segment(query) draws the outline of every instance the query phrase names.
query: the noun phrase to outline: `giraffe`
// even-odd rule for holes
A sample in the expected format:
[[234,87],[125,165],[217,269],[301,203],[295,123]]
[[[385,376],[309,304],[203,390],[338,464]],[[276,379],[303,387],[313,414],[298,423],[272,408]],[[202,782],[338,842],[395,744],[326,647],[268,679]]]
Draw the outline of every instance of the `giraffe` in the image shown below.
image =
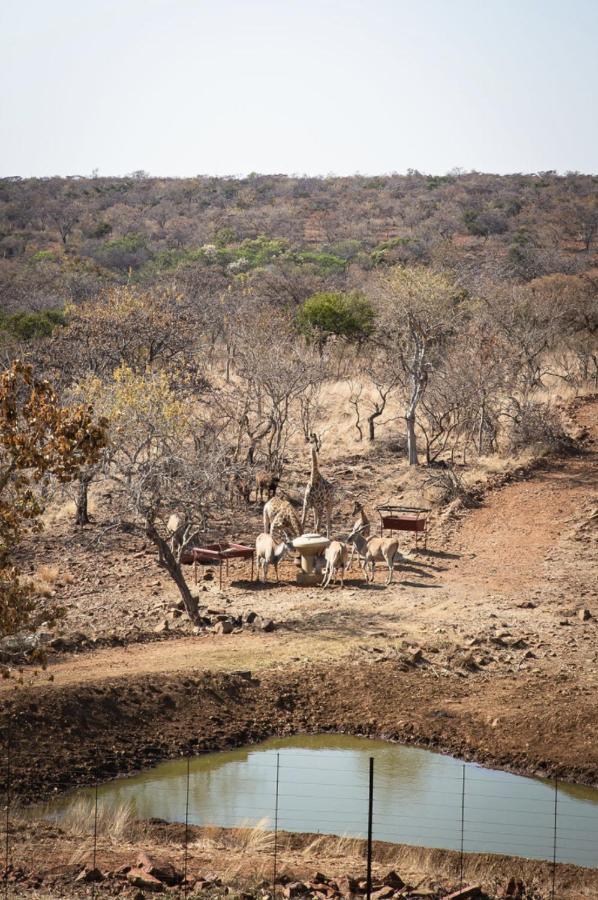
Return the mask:
[[314,530],[318,532],[322,518],[326,518],[326,537],[330,535],[334,490],[333,485],[320,474],[318,463],[318,456],[319,442],[317,436],[312,433],[309,437],[311,457],[311,467],[310,476],[305,490],[301,524],[304,530],[308,511],[312,508],[314,515]]
[[273,535],[276,530],[284,534],[285,529],[294,537],[300,536],[302,532],[301,526],[297,514],[294,509],[289,500],[282,496],[275,496],[268,500],[263,509],[263,522],[264,532]]

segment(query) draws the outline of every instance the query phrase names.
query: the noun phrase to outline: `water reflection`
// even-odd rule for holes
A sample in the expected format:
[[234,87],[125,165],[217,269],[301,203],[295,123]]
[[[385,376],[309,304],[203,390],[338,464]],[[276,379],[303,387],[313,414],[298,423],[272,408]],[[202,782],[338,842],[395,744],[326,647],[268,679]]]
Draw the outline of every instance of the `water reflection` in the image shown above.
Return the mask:
[[[367,807],[370,755],[375,759],[374,834],[376,839],[457,850],[461,846],[462,820],[464,849],[551,859],[553,854],[555,797],[553,782],[494,771],[416,748],[340,735],[321,735],[274,739],[253,747],[199,756],[190,761],[189,820],[192,824],[231,826],[260,822],[270,828],[274,822],[277,763],[279,770],[278,827],[287,830],[363,836],[367,833]],[[169,821],[185,821],[187,761],[179,760],[165,763],[130,778],[107,783],[99,788],[100,802],[131,803],[138,818],[160,817]],[[598,866],[598,791],[578,786],[560,784],[557,801],[557,859],[583,865]],[[55,801],[50,814],[58,817],[81,791]]]

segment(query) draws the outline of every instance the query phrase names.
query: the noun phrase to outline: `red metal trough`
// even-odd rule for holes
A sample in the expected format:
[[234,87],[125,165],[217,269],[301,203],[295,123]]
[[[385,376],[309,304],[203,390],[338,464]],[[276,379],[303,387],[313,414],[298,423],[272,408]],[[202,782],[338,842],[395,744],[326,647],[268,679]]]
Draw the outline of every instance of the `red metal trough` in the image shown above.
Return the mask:
[[228,577],[230,559],[241,558],[251,559],[252,567],[251,578],[253,582],[254,568],[254,548],[249,546],[233,542],[216,542],[203,547],[194,547],[187,550],[183,553],[181,561],[186,564],[194,564],[194,581],[197,585],[197,563],[204,565],[212,563],[220,566],[220,574],[219,583],[222,588],[222,564],[226,561],[226,572]]
[[382,506],[377,508],[381,520],[380,535],[384,535],[384,529],[390,530],[391,534],[395,531],[410,531],[415,533],[416,550],[418,547],[418,540],[421,533],[424,538],[424,549],[427,548],[428,514],[431,509],[414,507],[396,506]]

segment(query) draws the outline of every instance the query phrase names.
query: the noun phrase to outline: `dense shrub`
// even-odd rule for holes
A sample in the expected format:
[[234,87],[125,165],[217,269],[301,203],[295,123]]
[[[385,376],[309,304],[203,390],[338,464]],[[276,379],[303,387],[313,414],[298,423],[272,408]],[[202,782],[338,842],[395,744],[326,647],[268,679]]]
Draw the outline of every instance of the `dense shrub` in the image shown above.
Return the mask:
[[0,312],[0,332],[4,332],[21,340],[30,340],[35,338],[48,337],[57,326],[65,325],[66,321],[64,313],[60,310],[50,309],[39,312],[22,312],[6,315]]
[[306,300],[299,309],[297,319],[299,330],[308,337],[314,337],[319,343],[323,343],[332,335],[355,341],[361,341],[368,337],[373,331],[375,316],[373,308],[368,299],[358,292],[347,294],[336,292],[322,292],[314,295]]

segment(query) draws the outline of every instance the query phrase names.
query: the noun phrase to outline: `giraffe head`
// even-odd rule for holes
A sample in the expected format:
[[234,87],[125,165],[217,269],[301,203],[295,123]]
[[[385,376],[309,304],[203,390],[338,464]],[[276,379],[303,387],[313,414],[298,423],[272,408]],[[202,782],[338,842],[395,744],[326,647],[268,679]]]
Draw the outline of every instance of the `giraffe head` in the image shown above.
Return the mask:
[[315,432],[311,432],[309,436],[308,441],[317,452],[319,452],[321,447],[321,440]]

